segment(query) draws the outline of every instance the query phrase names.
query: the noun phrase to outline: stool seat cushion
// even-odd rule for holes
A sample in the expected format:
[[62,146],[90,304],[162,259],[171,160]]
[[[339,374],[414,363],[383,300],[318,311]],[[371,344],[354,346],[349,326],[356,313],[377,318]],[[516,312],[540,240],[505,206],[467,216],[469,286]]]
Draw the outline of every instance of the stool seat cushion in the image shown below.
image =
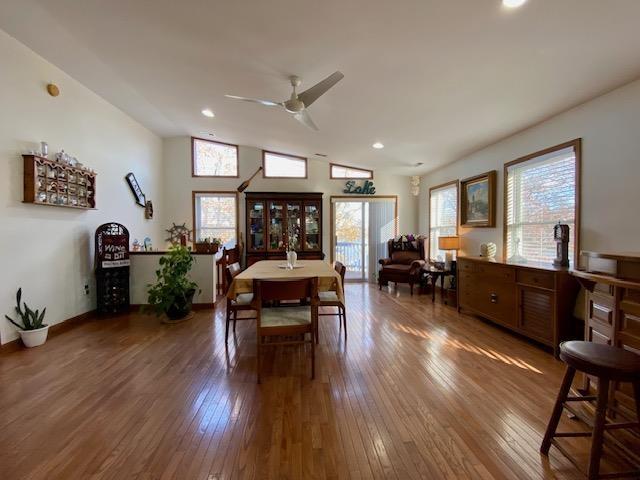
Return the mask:
[[623,349],[607,345],[583,341],[567,341],[560,344],[560,357],[563,361],[577,370],[599,377],[605,377],[615,381],[630,382],[640,380],[640,355]]

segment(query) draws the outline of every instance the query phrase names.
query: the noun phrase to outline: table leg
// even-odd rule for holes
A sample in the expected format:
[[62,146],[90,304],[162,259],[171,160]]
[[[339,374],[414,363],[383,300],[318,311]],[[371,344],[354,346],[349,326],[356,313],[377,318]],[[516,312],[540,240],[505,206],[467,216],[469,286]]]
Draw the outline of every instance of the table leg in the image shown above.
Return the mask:
[[429,277],[431,278],[432,288],[432,303],[436,302],[435,301],[435,293],[437,281],[437,277],[435,277],[432,275]]

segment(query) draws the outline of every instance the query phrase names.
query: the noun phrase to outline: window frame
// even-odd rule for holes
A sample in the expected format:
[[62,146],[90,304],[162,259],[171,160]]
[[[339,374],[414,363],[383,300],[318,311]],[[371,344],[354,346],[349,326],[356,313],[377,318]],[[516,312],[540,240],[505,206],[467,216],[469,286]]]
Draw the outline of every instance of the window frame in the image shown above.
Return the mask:
[[579,263],[580,242],[581,210],[581,174],[582,152],[582,138],[578,138],[526,155],[504,164],[503,174],[503,257],[506,262],[507,258],[508,226],[508,169],[515,165],[529,161],[541,156],[572,147],[575,154],[575,176],[574,229],[575,240],[574,243],[573,262],[570,261],[571,268],[577,268]]
[[[335,180],[374,180],[374,172],[373,170],[350,166],[342,164],[330,163],[329,166],[330,179]],[[366,172],[370,173],[370,177],[351,177],[347,176],[343,177],[337,177],[333,175],[333,166],[339,167]]]
[[[304,157],[281,152],[271,151],[262,149],[262,177],[268,179],[308,179],[308,161],[307,157]],[[267,175],[265,160],[266,154],[270,154],[282,156],[300,160],[304,160],[305,168],[305,177],[289,176],[275,176]]]
[[[193,178],[239,178],[240,174],[240,166],[239,149],[238,145],[229,143],[191,136],[191,173]],[[200,141],[220,145],[228,146],[234,148],[236,153],[236,175],[202,175],[196,174],[195,169],[195,141]]]
[[460,211],[460,179],[449,181],[429,188],[428,203],[429,207],[428,224],[428,236],[429,236],[427,244],[427,262],[431,262],[431,217],[431,197],[433,191],[442,189],[451,186],[455,186],[456,190],[456,216],[455,235],[459,237]]
[[235,220],[236,242],[236,246],[240,244],[239,215],[239,195],[237,191],[205,190],[192,190],[192,213],[193,243],[195,244],[197,240],[196,206],[196,199],[198,195],[207,194],[214,196],[233,196],[235,199]]

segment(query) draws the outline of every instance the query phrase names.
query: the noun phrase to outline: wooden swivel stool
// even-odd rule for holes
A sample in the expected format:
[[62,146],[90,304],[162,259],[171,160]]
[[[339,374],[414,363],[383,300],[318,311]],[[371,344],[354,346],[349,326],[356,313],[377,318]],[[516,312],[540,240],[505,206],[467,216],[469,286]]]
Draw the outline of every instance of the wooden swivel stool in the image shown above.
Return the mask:
[[[611,429],[640,428],[640,355],[615,347],[583,341],[571,341],[560,344],[560,358],[568,365],[540,450],[542,454],[547,455],[552,443],[575,465],[575,461],[554,438],[559,437],[591,436],[592,440],[587,475],[589,479],[631,477],[636,478],[640,477],[640,471],[601,475],[599,474],[600,460],[602,453],[604,432]],[[629,382],[633,384],[638,421],[623,423],[606,423],[610,382]],[[563,408],[567,408],[573,413],[572,409],[564,404],[568,402],[597,400],[593,432],[556,432]],[[598,378],[598,389],[597,396],[568,396],[576,370]]]

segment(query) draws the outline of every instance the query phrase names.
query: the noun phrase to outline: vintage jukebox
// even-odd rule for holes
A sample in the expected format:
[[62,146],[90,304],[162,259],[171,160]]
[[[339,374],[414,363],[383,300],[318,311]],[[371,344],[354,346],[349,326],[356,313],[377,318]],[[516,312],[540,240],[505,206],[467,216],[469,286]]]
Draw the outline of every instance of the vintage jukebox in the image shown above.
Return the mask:
[[129,232],[123,225],[116,223],[106,223],[97,228],[95,236],[95,262],[97,307],[98,313],[116,313],[128,311],[130,303],[129,290]]

